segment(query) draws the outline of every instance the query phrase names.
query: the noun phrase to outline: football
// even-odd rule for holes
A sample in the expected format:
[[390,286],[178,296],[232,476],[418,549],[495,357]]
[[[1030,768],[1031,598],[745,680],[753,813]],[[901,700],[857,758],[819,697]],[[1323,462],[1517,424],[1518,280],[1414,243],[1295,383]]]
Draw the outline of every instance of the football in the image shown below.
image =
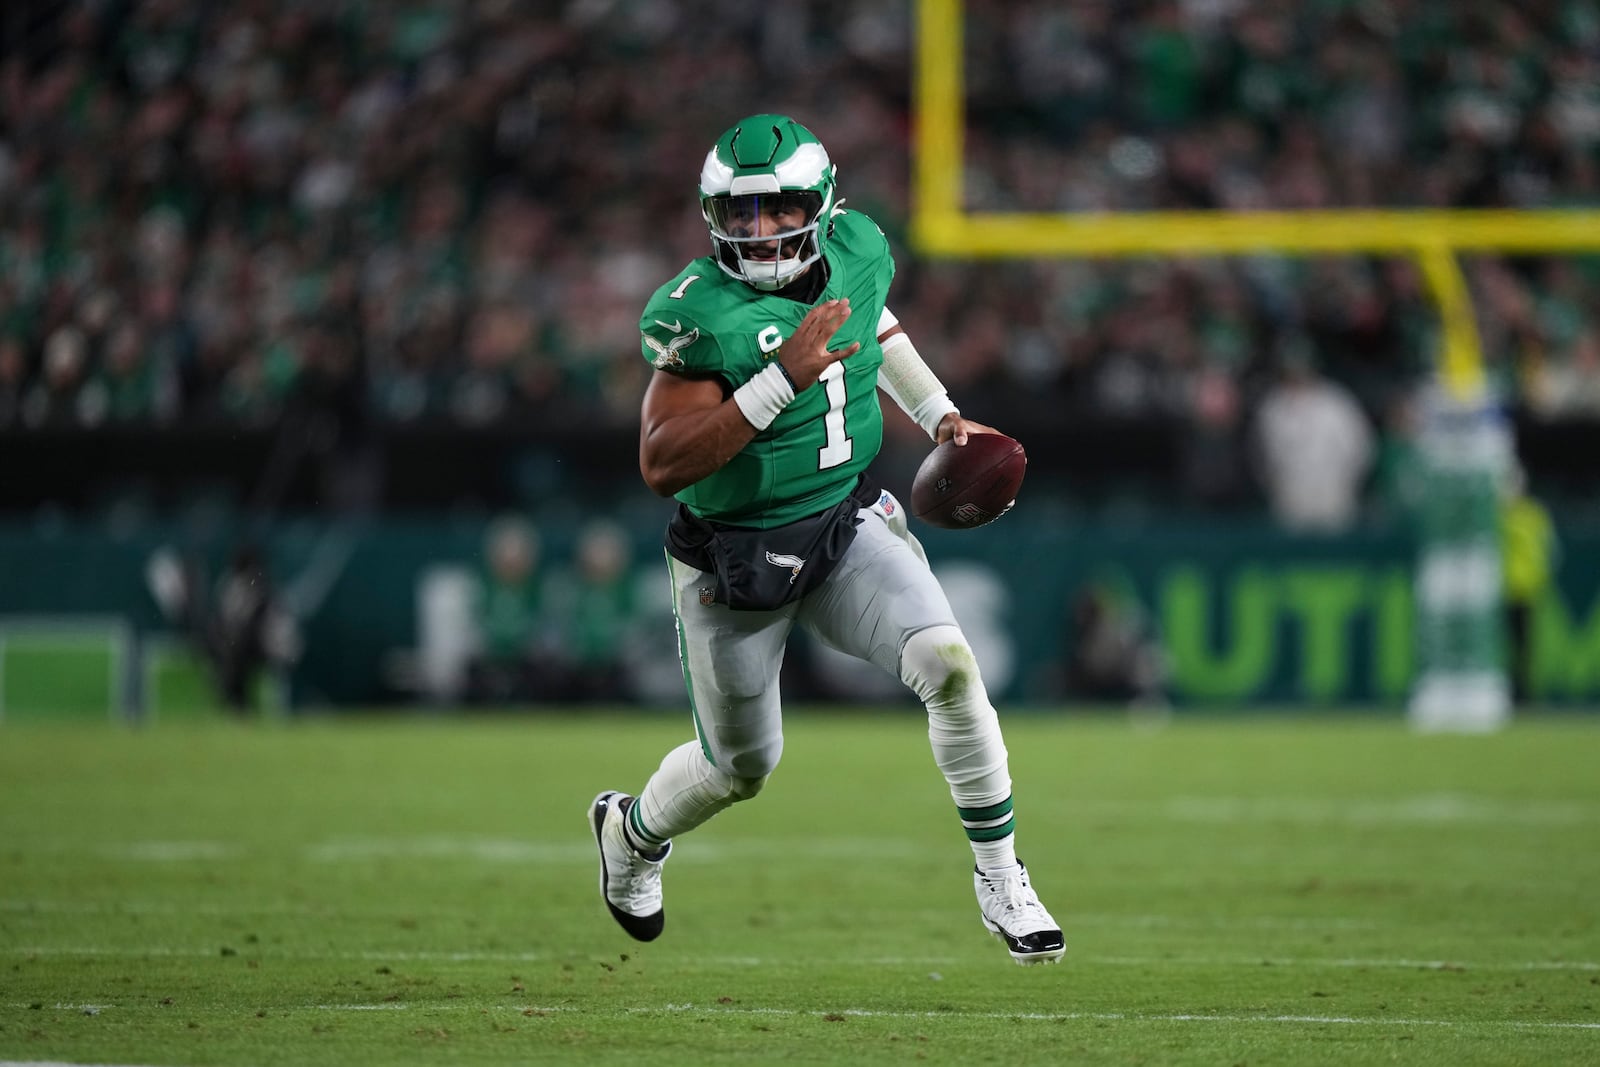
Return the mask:
[[1011,437],[996,433],[973,433],[963,447],[951,441],[937,446],[923,461],[912,483],[911,506],[913,515],[932,526],[949,529],[971,529],[991,522],[1012,508],[1025,473],[1026,457],[1023,447]]

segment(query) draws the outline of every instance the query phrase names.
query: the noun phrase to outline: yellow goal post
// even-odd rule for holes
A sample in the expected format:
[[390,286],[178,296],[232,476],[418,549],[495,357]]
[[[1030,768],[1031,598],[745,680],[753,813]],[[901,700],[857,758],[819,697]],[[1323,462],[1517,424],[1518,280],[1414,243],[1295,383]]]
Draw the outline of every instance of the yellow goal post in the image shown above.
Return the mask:
[[1411,257],[1417,264],[1442,320],[1441,378],[1458,400],[1478,400],[1485,388],[1482,353],[1467,286],[1456,256],[1461,253],[1566,254],[1600,251],[1600,210],[1328,210],[1301,212],[1152,212],[1121,214],[969,213],[964,209],[962,174],[964,159],[964,0],[915,0],[916,63],[912,91],[914,141],[910,230],[913,244],[923,255],[951,258],[1013,258],[1284,254],[1289,255],[1376,254]]

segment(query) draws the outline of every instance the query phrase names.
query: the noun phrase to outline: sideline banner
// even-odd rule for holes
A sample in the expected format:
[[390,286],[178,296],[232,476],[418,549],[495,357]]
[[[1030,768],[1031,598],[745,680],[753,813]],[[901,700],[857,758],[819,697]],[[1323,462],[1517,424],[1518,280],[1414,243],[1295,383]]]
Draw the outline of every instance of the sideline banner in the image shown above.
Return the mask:
[[[916,530],[941,575],[1002,702],[1047,705],[1073,701],[1062,667],[1074,642],[1072,606],[1087,587],[1112,588],[1160,641],[1173,703],[1197,707],[1276,705],[1404,707],[1425,654],[1414,586],[1418,543],[1404,530],[1361,531],[1336,538],[1286,536],[1264,522],[1150,521],[1093,526],[1037,494],[1003,520],[977,531]],[[418,607],[423,576],[441,565],[475,568],[483,545],[483,524],[456,520],[380,521],[365,529],[316,613],[302,623],[306,652],[294,675],[294,703],[388,705],[407,698],[384,681],[395,652],[419,647]],[[144,568],[152,550],[182,540],[175,530],[154,528],[114,540],[92,527],[0,524],[0,616],[114,616],[127,621],[139,639],[172,637],[144,586]],[[1600,528],[1555,513],[1563,551],[1553,586],[1530,613],[1530,699],[1539,703],[1600,705]],[[318,538],[303,521],[267,534],[273,572],[287,582],[309,567]],[[633,567],[642,590],[667,588],[660,563],[659,528],[652,519],[634,526]],[[541,527],[549,566],[563,566],[571,552],[572,532],[553,520]],[[641,639],[673,657],[670,614],[645,620]],[[230,544],[224,530],[211,553],[220,561]],[[1475,637],[1473,655],[1493,656],[1492,645]],[[657,613],[661,607],[645,597],[636,610]],[[670,679],[675,701],[681,698],[681,680]]]

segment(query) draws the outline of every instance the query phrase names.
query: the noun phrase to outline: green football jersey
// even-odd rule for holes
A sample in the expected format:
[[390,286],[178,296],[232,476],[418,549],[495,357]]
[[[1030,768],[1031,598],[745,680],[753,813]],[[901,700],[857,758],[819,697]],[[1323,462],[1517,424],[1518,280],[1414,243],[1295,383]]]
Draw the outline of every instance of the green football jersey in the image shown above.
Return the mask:
[[[859,341],[861,350],[830,368],[820,381],[805,390],[725,466],[676,495],[694,514],[706,519],[745,527],[772,528],[821,511],[842,501],[881,448],[883,426],[876,385],[882,357],[876,330],[895,268],[887,240],[874,222],[858,212],[837,210],[825,255],[831,274],[816,303],[848,297],[852,313],[827,346],[836,349]],[[699,378],[719,378],[734,390],[763,369],[813,306],[760,291],[727,275],[710,256],[695,260],[651,297],[641,318],[642,353],[658,370]]]

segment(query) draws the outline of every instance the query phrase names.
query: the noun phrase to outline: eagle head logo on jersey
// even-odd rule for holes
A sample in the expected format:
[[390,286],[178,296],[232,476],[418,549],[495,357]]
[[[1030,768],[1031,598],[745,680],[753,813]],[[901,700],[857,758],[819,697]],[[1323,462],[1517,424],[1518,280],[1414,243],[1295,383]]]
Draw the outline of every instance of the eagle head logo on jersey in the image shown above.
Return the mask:
[[648,334],[642,334],[643,340],[656,355],[652,361],[653,366],[659,369],[676,370],[684,368],[685,364],[683,359],[679,354],[680,350],[697,340],[701,331],[696,328],[689,332],[670,340],[664,345]]

